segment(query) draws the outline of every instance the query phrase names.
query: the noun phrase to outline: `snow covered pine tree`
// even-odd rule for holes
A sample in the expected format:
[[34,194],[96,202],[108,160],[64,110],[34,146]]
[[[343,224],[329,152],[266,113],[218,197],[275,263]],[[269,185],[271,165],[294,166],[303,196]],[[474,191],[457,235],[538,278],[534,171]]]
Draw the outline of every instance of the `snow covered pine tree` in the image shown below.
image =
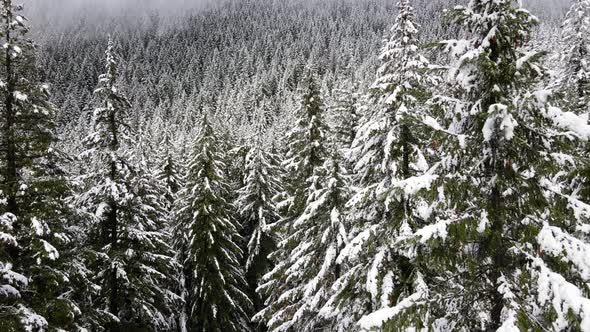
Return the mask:
[[0,57],[0,273],[0,331],[26,331],[54,329],[74,329],[79,310],[66,294],[70,289],[65,251],[70,242],[67,229],[71,212],[64,199],[69,193],[69,185],[59,163],[63,160],[54,145],[57,141],[54,122],[55,110],[49,102],[48,86],[38,82],[38,76],[35,45],[27,37],[28,29],[25,18],[19,14],[23,6],[13,5],[11,0],[1,0],[0,5],[0,36],[3,40],[3,51]]
[[176,201],[177,195],[183,184],[183,176],[181,170],[182,164],[178,157],[178,153],[173,145],[171,141],[172,132],[170,132],[171,128],[166,128],[164,134],[164,140],[161,147],[158,152],[158,159],[160,162],[159,168],[156,176],[159,181],[165,196],[165,203],[167,211],[172,211]]
[[560,82],[561,90],[564,94],[565,106],[580,114],[586,114],[590,112],[590,13],[590,0],[575,0],[567,14],[563,30],[563,50],[561,56],[561,62],[564,66],[560,75]]
[[412,251],[397,244],[428,222],[431,210],[421,194],[421,189],[428,189],[437,177],[429,167],[424,152],[428,147],[430,130],[419,122],[427,114],[424,106],[428,95],[427,87],[434,78],[428,73],[429,63],[419,51],[418,40],[418,30],[413,9],[408,0],[401,0],[398,4],[399,14],[380,55],[381,64],[367,100],[369,104],[360,109],[365,110],[351,151],[356,177],[355,186],[359,187],[359,191],[350,202],[353,238],[336,261],[347,267],[334,286],[335,291],[330,300],[322,310],[321,315],[335,318],[339,325],[337,330],[346,331],[358,328],[355,324],[364,315],[377,312],[360,320],[360,327],[366,329],[389,328],[399,330],[420,325],[416,319],[398,319],[383,326],[389,317],[382,315],[382,308],[401,307],[422,296],[423,284],[420,262],[415,259]]
[[149,175],[139,162],[141,158],[133,150],[134,137],[126,121],[130,104],[117,87],[117,61],[112,40],[109,40],[106,52],[106,74],[100,76],[99,85],[95,93],[103,105],[93,111],[93,130],[85,140],[86,149],[81,156],[90,165],[80,179],[85,185],[85,191],[80,194],[78,203],[89,218],[91,228],[88,246],[88,256],[89,264],[101,288],[92,298],[93,304],[98,310],[97,317],[87,317],[88,327],[94,330],[125,331],[132,329],[149,329],[164,330],[171,329],[174,320],[170,319],[172,305],[175,299],[175,295],[164,287],[169,280],[169,275],[175,268],[174,260],[171,258],[168,235],[163,229],[164,209]]
[[[242,225],[245,234],[249,236],[247,240],[246,271],[246,276],[250,289],[249,295],[253,302],[255,311],[263,310],[265,300],[256,291],[263,276],[271,270],[273,266],[269,256],[276,248],[277,236],[271,228],[272,224],[279,220],[275,204],[271,199],[281,191],[281,172],[277,163],[278,157],[269,152],[265,151],[263,145],[263,124],[259,122],[257,130],[255,142],[246,155],[245,176],[245,184],[239,191],[239,196],[237,200],[237,210],[244,219],[245,225]],[[259,324],[257,331],[265,331],[264,324]]]
[[208,119],[203,117],[201,125],[201,131],[195,143],[189,164],[185,187],[180,192],[175,214],[177,239],[176,249],[186,251],[181,253],[186,293],[185,297],[188,319],[186,327],[189,331],[216,331],[241,332],[250,330],[250,316],[253,304],[246,293],[247,286],[244,270],[240,264],[242,252],[237,243],[240,239],[236,222],[233,214],[234,208],[228,200],[230,194],[225,172],[224,155],[220,148],[221,144]]
[[[282,218],[273,227],[282,239],[278,244],[278,248],[270,257],[276,264],[272,271],[264,276],[259,291],[267,299],[265,308],[254,316],[255,321],[265,321],[270,331],[287,331],[293,329],[303,329],[305,321],[308,317],[300,319],[296,313],[303,301],[305,281],[312,279],[309,275],[302,279],[303,273],[301,269],[306,267],[310,269],[320,268],[319,262],[313,266],[304,266],[300,260],[294,256],[294,250],[308,240],[321,242],[321,238],[307,239],[302,238],[303,232],[295,226],[296,222],[304,213],[311,194],[315,191],[313,177],[317,168],[321,167],[328,156],[327,138],[328,129],[324,119],[324,105],[314,76],[310,73],[306,79],[300,106],[296,113],[298,117],[296,124],[287,137],[287,149],[286,159],[283,164],[286,170],[285,191],[274,198],[280,202],[276,206]],[[329,219],[324,222],[329,224]]]
[[549,329],[554,331],[573,330],[590,331],[590,302],[585,281],[589,272],[586,259],[588,244],[579,238],[584,230],[588,230],[587,219],[578,218],[587,206],[568,193],[563,181],[579,158],[571,148],[575,139],[587,139],[590,132],[585,120],[570,112],[564,112],[550,105],[551,91],[534,90],[543,71],[539,63],[542,53],[522,50],[538,20],[513,0],[471,0],[467,6],[458,6],[448,12],[456,23],[470,30],[469,39],[442,41],[442,45],[450,54],[451,62],[448,66],[449,94],[434,97],[440,115],[435,119],[426,117],[424,123],[446,136],[437,151],[441,159],[438,171],[441,176],[434,183],[438,192],[432,223],[416,231],[409,238],[410,247],[418,250],[420,258],[429,268],[420,293],[411,301],[384,309],[365,318],[365,322],[408,317],[414,319],[416,328],[425,327],[440,331],[457,330],[524,331]]

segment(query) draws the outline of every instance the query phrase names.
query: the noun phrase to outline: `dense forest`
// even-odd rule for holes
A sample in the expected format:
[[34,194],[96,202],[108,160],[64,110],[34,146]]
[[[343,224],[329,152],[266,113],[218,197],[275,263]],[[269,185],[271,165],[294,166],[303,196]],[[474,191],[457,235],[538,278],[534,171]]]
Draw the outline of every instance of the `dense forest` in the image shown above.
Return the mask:
[[23,5],[0,0],[0,37],[4,51],[0,53],[0,331],[234,331],[238,332],[361,331],[590,331],[590,120],[590,0],[286,0],[236,0],[172,3],[134,0],[106,1],[104,7],[74,1],[30,0]]

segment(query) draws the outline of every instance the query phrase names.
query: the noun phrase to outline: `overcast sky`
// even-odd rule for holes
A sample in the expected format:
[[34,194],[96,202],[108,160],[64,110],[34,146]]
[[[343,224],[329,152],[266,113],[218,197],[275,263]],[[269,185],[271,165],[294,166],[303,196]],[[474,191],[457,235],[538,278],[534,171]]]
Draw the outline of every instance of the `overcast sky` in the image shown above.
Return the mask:
[[[60,22],[63,24],[73,20],[78,22],[81,17],[89,18],[122,17],[130,18],[143,16],[150,13],[157,12],[162,16],[181,15],[204,7],[204,6],[221,2],[225,0],[20,0],[25,6],[25,12],[33,21],[33,27],[50,23]],[[545,11],[555,9],[559,11],[572,0],[523,0],[537,14],[544,16],[539,11]],[[297,1],[295,0],[282,0],[286,1]],[[390,0],[396,3],[397,0]]]
[[78,18],[82,15],[105,17],[103,16],[117,16],[142,15],[153,12],[159,12],[162,16],[169,15],[174,15],[196,9],[201,8],[206,4],[215,3],[217,0],[20,0],[25,6],[25,11],[27,15],[33,18],[58,19],[73,19]]

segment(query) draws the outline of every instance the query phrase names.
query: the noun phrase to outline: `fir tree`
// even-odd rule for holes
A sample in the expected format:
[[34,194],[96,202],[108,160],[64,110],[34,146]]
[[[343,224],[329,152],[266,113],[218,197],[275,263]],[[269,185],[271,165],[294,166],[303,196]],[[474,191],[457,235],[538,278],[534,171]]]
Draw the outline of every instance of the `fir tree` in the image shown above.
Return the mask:
[[354,93],[355,87],[350,88],[341,88],[333,90],[333,96],[334,100],[329,111],[333,128],[333,134],[335,142],[339,149],[346,153],[351,147],[355,137],[359,119],[357,112],[359,100],[359,95],[355,92]]
[[[275,200],[279,201],[277,208],[282,218],[273,227],[282,238],[288,239],[296,232],[294,223],[304,213],[309,197],[312,193],[311,182],[317,168],[321,167],[327,158],[327,139],[328,129],[324,119],[324,104],[314,78],[311,74],[307,80],[300,107],[297,112],[298,118],[296,124],[287,137],[287,151],[284,165],[286,172],[285,191],[276,196]],[[299,281],[291,278],[288,270],[292,268],[290,258],[293,250],[300,244],[296,241],[281,241],[281,246],[270,256],[277,264],[263,279],[259,292],[266,297],[266,308],[258,313],[253,320],[260,322],[264,320],[271,331],[280,331],[288,329],[293,325],[294,305],[300,300],[297,296],[289,297],[290,289],[297,287]],[[293,240],[303,240],[297,237]]]
[[70,290],[68,267],[69,259],[67,248],[71,243],[70,227],[72,214],[65,200],[70,190],[66,175],[60,164],[65,160],[55,147],[57,140],[54,121],[55,109],[49,101],[48,86],[40,83],[36,63],[36,47],[27,36],[29,31],[24,17],[19,14],[23,7],[14,5],[11,0],[2,0],[0,4],[0,36],[3,41],[3,52],[0,58],[0,177],[0,331],[24,331],[58,329],[74,329],[79,310],[68,294]]
[[[292,232],[279,245],[280,247],[293,246],[291,253],[285,262],[285,275],[273,275],[287,282],[287,286],[282,291],[278,300],[267,309],[272,315],[268,318],[269,326],[272,331],[314,331],[320,329],[332,330],[334,322],[324,319],[319,314],[319,310],[326,302],[332,292],[332,285],[340,275],[341,267],[336,259],[347,241],[347,228],[345,224],[345,215],[344,206],[349,197],[350,190],[346,177],[344,168],[340,166],[340,157],[336,154],[325,162],[324,166],[316,168],[314,176],[310,180],[310,193],[304,213],[293,223]],[[260,314],[269,314],[265,312]]]
[[[587,138],[587,128],[575,114],[564,112],[550,105],[550,92],[533,90],[543,71],[539,61],[542,56],[539,52],[522,50],[538,20],[511,0],[473,0],[466,6],[458,6],[448,12],[454,21],[471,32],[468,39],[443,41],[442,45],[450,53],[449,78],[452,88],[449,94],[436,96],[436,112],[441,112],[437,119],[425,118],[423,122],[445,137],[436,148],[441,159],[432,208],[431,223],[415,231],[399,244],[414,252],[417,260],[429,268],[416,286],[415,294],[394,306],[386,307],[364,318],[360,323],[365,328],[377,326],[388,320],[410,322],[415,329],[425,327],[442,330],[496,330],[503,331],[552,329],[558,331],[568,328],[588,330],[588,308],[587,288],[580,279],[587,270],[575,257],[587,249],[573,232],[581,224],[575,218],[577,207],[575,197],[568,196],[562,182],[576,156],[567,154],[572,139]],[[571,263],[567,268],[559,261]],[[580,247],[570,247],[574,243]]]
[[[275,156],[263,150],[261,143],[262,133],[259,133],[257,143],[251,148],[246,157],[246,171],[245,185],[239,191],[239,196],[237,200],[237,207],[240,214],[244,219],[243,232],[247,237],[246,276],[250,289],[250,298],[253,299],[255,312],[263,309],[264,299],[259,296],[256,291],[263,276],[271,270],[273,265],[269,257],[275,250],[277,237],[271,227],[279,218],[272,198],[280,191],[280,174]],[[258,330],[264,330],[262,326]]]
[[168,211],[172,211],[177,195],[183,184],[182,174],[180,168],[182,166],[180,161],[178,160],[177,153],[171,141],[171,136],[169,129],[165,129],[164,140],[162,143],[162,147],[159,152],[160,166],[156,176],[164,193],[165,199],[165,206]]
[[230,193],[225,172],[225,157],[220,148],[222,145],[205,116],[201,125],[201,131],[195,143],[188,169],[185,188],[181,191],[175,215],[177,238],[176,247],[181,253],[186,293],[185,298],[189,320],[187,328],[191,331],[248,331],[252,303],[245,292],[247,285],[241,264],[242,251],[237,243],[240,239],[239,229],[232,213],[234,208],[228,199]]
[[165,330],[170,328],[170,310],[174,295],[164,287],[169,277],[167,273],[175,268],[169,250],[166,231],[162,230],[165,217],[152,176],[146,168],[145,160],[141,154],[132,150],[134,138],[130,128],[126,121],[130,104],[117,86],[118,71],[113,42],[109,40],[106,52],[106,74],[100,76],[99,85],[95,92],[103,105],[95,109],[93,116],[93,130],[85,140],[87,150],[81,155],[91,165],[81,177],[87,188],[80,196],[79,203],[92,221],[88,258],[92,265],[93,273],[102,289],[92,297],[93,307],[100,309],[98,317],[87,317],[89,326],[96,330],[104,327],[112,331],[121,331],[129,329],[148,329]]
[[561,61],[564,66],[560,84],[565,95],[563,100],[567,101],[567,107],[571,108],[581,114],[590,112],[590,22],[590,1],[586,0],[575,0],[567,14],[563,29],[563,50],[561,53]]
[[[326,316],[338,318],[340,329],[348,329],[362,316],[382,309],[396,306],[420,291],[421,275],[421,266],[407,250],[396,244],[404,237],[426,224],[429,217],[428,203],[420,194],[421,190],[429,188],[436,177],[430,169],[425,152],[428,148],[430,130],[419,124],[426,115],[424,103],[428,95],[427,86],[435,79],[428,73],[429,63],[419,51],[418,40],[418,29],[413,9],[408,0],[403,0],[398,3],[399,12],[395,23],[380,55],[381,64],[368,98],[369,104],[364,107],[365,113],[353,145],[351,156],[355,163],[356,183],[361,189],[350,202],[355,227],[352,231],[355,236],[339,257],[338,262],[347,262],[348,269],[335,284],[336,292],[321,313]],[[408,322],[400,321],[391,326],[401,329],[413,325]]]

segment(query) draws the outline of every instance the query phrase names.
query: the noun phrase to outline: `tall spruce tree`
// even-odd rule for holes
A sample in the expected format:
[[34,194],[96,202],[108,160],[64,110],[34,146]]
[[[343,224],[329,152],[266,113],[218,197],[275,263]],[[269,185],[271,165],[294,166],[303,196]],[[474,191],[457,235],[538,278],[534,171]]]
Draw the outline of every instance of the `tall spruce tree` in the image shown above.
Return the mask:
[[332,121],[334,140],[339,149],[346,153],[351,147],[357,131],[359,117],[357,113],[357,110],[359,106],[359,95],[355,92],[356,86],[335,89],[333,92],[333,102],[329,111],[329,115]]
[[[336,291],[322,311],[322,315],[337,318],[341,330],[350,330],[361,316],[403,303],[420,291],[422,268],[409,251],[396,244],[402,239],[428,223],[430,208],[421,191],[430,187],[436,178],[426,161],[430,132],[428,128],[420,124],[426,113],[424,105],[428,95],[427,87],[434,78],[428,71],[429,63],[420,52],[418,44],[418,28],[413,10],[409,0],[401,0],[398,4],[399,14],[380,55],[381,65],[367,99],[370,103],[362,108],[365,112],[353,145],[351,156],[355,163],[356,185],[361,188],[350,203],[355,227],[351,231],[355,236],[338,259],[339,263],[346,262],[347,269],[335,284]],[[390,325],[400,329],[411,327],[416,321],[399,321]],[[380,323],[368,326],[364,317],[360,324],[365,328],[381,327]]]
[[340,263],[336,260],[347,241],[347,235],[346,216],[344,206],[350,195],[350,189],[345,170],[341,165],[341,157],[335,152],[322,166],[315,169],[314,175],[310,179],[310,192],[305,211],[293,224],[291,234],[280,243],[281,246],[292,245],[291,253],[285,262],[288,267],[285,271],[286,275],[281,277],[288,282],[275,306],[273,316],[269,319],[271,331],[289,331],[293,330],[302,331],[333,330],[338,323],[319,315],[319,311],[332,293],[332,285],[340,275],[341,269]]
[[565,106],[574,110],[582,114],[590,112],[590,0],[575,0],[571,7],[567,13],[563,28],[563,49],[561,52],[561,61],[564,67],[561,76],[561,87],[564,95]]
[[131,329],[164,330],[171,328],[170,311],[174,295],[164,287],[168,281],[169,273],[175,267],[169,251],[167,233],[162,229],[165,218],[163,207],[159,201],[159,196],[141,151],[133,150],[134,136],[127,122],[127,113],[131,106],[117,86],[117,61],[113,42],[109,39],[106,55],[106,74],[100,76],[99,85],[95,92],[102,105],[93,111],[93,130],[85,140],[86,149],[81,156],[89,165],[81,178],[85,186],[85,191],[81,193],[78,204],[84,209],[91,220],[91,228],[88,246],[88,259],[100,289],[92,298],[93,306],[99,309],[97,317],[87,317],[89,327],[96,330],[123,331]]
[[424,122],[441,135],[447,135],[436,144],[441,161],[438,171],[441,176],[434,183],[437,189],[431,197],[436,200],[431,217],[431,223],[410,234],[405,244],[428,269],[415,294],[394,306],[386,307],[364,318],[360,325],[366,328],[377,326],[388,320],[413,322],[413,327],[443,330],[495,330],[502,331],[533,330],[590,330],[588,290],[583,281],[588,270],[584,261],[576,259],[589,248],[580,238],[579,229],[584,229],[586,221],[576,218],[583,204],[568,194],[563,181],[577,156],[568,154],[574,139],[588,137],[588,128],[583,119],[570,112],[564,112],[550,105],[551,91],[534,91],[536,84],[544,71],[539,63],[542,53],[522,50],[538,20],[513,0],[471,0],[467,6],[458,6],[448,12],[454,21],[470,31],[469,38],[441,42],[450,57],[448,77],[453,88],[449,94],[436,96],[438,118],[426,118]]
[[276,264],[272,271],[265,275],[258,291],[266,298],[266,307],[254,317],[254,321],[265,321],[270,331],[283,331],[292,328],[301,328],[300,322],[293,321],[294,315],[297,310],[295,306],[300,300],[300,294],[294,294],[290,290],[299,286],[300,280],[294,279],[289,271],[297,268],[290,259],[294,249],[300,245],[301,237],[291,237],[294,233],[299,232],[295,228],[295,222],[305,211],[308,200],[313,191],[311,184],[316,168],[321,167],[328,156],[327,138],[328,130],[324,117],[325,109],[319,88],[313,75],[311,73],[306,80],[300,106],[297,112],[298,119],[295,126],[288,135],[286,140],[287,146],[286,160],[283,164],[286,171],[285,190],[274,198],[278,201],[277,208],[282,218],[273,227],[282,239],[276,251],[270,257]]
[[171,141],[171,137],[170,128],[166,128],[164,134],[164,140],[161,147],[158,152],[160,164],[156,176],[159,181],[165,197],[165,206],[168,211],[172,211],[177,197],[177,195],[181,188],[183,183],[183,178],[181,170],[182,163],[178,158],[177,152]]
[[201,124],[201,131],[195,143],[189,164],[185,188],[181,191],[175,215],[177,239],[176,247],[181,253],[184,276],[186,311],[188,317],[187,328],[191,331],[249,331],[252,303],[246,293],[247,285],[241,263],[242,251],[237,243],[241,238],[238,233],[239,229],[233,214],[234,208],[229,199],[229,187],[226,176],[225,156],[220,142],[208,120],[204,117]]
[[70,190],[66,175],[60,165],[64,160],[55,146],[57,142],[54,123],[55,109],[49,101],[48,86],[39,82],[35,45],[27,36],[29,29],[26,25],[26,20],[20,13],[22,6],[12,4],[11,0],[1,0],[0,5],[0,36],[3,46],[3,51],[0,57],[0,307],[0,331],[35,331],[42,330],[75,329],[75,319],[80,311],[68,294],[70,290],[67,248],[71,243],[70,227],[72,214],[65,200]]
[[[246,278],[249,284],[250,296],[253,301],[256,313],[264,308],[264,298],[259,295],[256,290],[260,284],[262,277],[272,269],[273,264],[269,257],[276,248],[277,236],[271,227],[280,218],[276,211],[276,206],[272,199],[281,189],[281,173],[279,169],[277,156],[264,150],[263,143],[263,126],[259,125],[257,131],[255,142],[248,152],[246,158],[244,186],[239,191],[239,196],[237,200],[237,208],[245,223],[242,227],[244,233],[247,237],[247,251],[245,256]],[[257,330],[261,331],[265,330],[264,324],[259,324]]]

